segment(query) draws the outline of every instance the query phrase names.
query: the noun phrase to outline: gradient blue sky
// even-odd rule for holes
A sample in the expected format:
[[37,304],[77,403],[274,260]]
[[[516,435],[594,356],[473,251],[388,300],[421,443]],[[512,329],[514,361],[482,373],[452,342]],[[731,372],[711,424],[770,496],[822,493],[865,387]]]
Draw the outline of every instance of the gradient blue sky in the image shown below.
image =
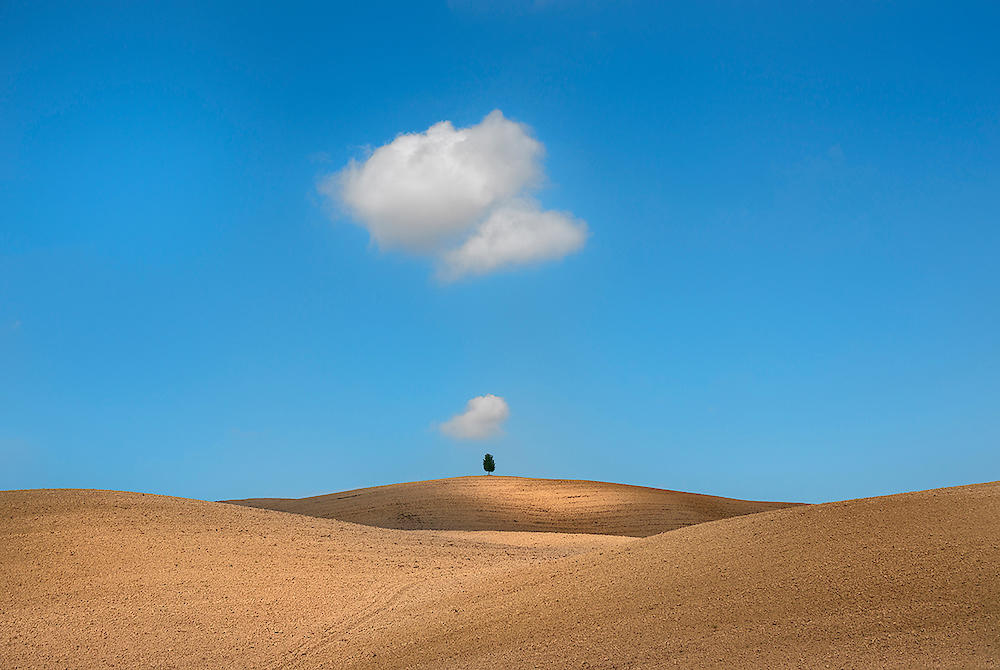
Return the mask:
[[[1000,474],[1000,7],[995,3],[523,3],[501,11],[473,2],[288,4],[2,3],[0,16],[0,488],[69,487],[124,489],[202,498],[306,495],[382,483],[479,473],[482,452],[495,453],[498,474],[599,479],[739,497],[820,501],[993,480]],[[365,150],[445,119],[466,127],[495,109],[529,126],[546,147],[544,205],[586,219],[591,234],[583,250],[558,262],[446,284],[435,280],[428,260],[378,249],[359,226],[329,217],[316,182]],[[485,442],[453,442],[434,427],[485,392],[505,397],[511,409],[504,436]]]

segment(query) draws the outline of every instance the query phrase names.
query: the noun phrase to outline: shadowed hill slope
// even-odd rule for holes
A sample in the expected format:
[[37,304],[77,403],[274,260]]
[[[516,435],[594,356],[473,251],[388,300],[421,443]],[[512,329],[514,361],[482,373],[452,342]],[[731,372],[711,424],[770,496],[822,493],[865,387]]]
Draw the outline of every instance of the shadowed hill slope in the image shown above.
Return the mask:
[[387,485],[299,499],[266,498],[226,501],[231,503],[387,528],[413,530],[482,530],[586,533],[644,537],[698,523],[786,507],[794,503],[755,502],[636,486],[591,481],[540,479],[500,476],[470,476],[456,478]]

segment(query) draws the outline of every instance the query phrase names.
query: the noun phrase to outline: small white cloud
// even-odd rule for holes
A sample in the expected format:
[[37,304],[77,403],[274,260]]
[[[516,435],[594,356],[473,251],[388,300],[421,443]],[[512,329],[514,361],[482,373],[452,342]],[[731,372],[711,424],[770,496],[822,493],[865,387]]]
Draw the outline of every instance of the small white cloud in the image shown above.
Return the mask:
[[319,191],[345,208],[356,222],[366,228],[375,242],[384,249],[398,248],[436,257],[445,269],[440,275],[451,278],[474,274],[482,274],[504,267],[562,257],[579,249],[585,241],[586,224],[565,213],[543,211],[525,195],[545,181],[541,163],[545,148],[524,125],[508,119],[497,109],[473,127],[455,128],[448,120],[438,123],[421,133],[404,134],[374,150],[364,162],[352,161],[344,169],[321,180]]
[[491,394],[471,398],[467,404],[464,412],[453,417],[439,426],[444,434],[457,439],[470,440],[479,440],[491,437],[500,433],[502,425],[507,419],[510,413],[508,406],[504,398]]

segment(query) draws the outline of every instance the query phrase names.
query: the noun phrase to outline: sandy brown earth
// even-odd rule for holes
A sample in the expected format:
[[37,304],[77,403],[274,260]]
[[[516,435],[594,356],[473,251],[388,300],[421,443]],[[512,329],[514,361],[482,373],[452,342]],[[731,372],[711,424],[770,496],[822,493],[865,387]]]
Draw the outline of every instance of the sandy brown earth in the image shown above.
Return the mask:
[[470,476],[381,486],[299,499],[265,498],[228,501],[237,504],[284,511],[386,528],[413,530],[488,530],[602,534],[643,537],[703,522],[786,507],[792,503],[748,501],[652,488],[591,481],[540,479],[499,476]]
[[1000,667],[1000,482],[841,503],[796,507],[709,522],[642,539],[586,534],[390,530],[239,506],[137,494],[96,491],[0,491],[0,668],[71,668],[343,668]]
[[459,593],[496,575],[593,549],[620,546],[630,540],[611,536],[510,533],[409,532],[383,529],[231,505],[140,494],[101,491],[47,490],[0,492],[0,668],[155,667],[280,667],[289,656],[336,654],[344,636],[374,620],[382,620],[401,607],[416,608],[445,592]]

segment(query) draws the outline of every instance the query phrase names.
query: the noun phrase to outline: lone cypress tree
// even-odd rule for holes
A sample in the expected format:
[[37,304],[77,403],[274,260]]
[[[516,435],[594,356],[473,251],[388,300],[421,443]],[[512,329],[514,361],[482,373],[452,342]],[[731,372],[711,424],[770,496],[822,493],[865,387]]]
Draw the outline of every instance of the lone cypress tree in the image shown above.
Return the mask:
[[495,464],[492,454],[486,453],[483,459],[483,468],[486,472],[487,476],[492,473],[495,469]]

